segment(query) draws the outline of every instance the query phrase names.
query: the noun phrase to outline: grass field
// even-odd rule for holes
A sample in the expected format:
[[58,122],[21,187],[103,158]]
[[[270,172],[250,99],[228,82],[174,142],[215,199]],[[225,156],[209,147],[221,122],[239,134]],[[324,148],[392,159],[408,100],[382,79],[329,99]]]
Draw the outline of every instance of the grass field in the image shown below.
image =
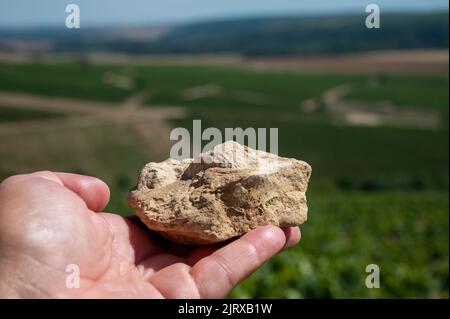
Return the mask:
[[[232,293],[231,297],[343,298],[348,297],[407,297],[448,298],[448,256],[449,220],[448,185],[449,181],[448,136],[448,77],[435,76],[356,75],[309,74],[277,71],[254,71],[228,67],[164,65],[130,66],[95,66],[87,63],[31,64],[0,64],[0,91],[89,100],[120,103],[135,93],[144,91],[149,94],[141,108],[177,105],[186,109],[186,117],[171,120],[170,125],[191,128],[193,119],[202,119],[202,127],[277,127],[279,131],[279,155],[303,159],[312,165],[313,173],[308,195],[310,209],[308,222],[302,227],[303,238],[299,246],[281,254],[244,282]],[[112,200],[107,209],[124,214],[132,213],[126,203],[126,192],[133,186],[139,170],[146,162],[159,159],[146,148],[132,124],[118,126],[114,123],[81,129],[71,126],[62,131],[42,130],[11,135],[8,131],[2,135],[2,123],[26,125],[27,120],[41,120],[45,127],[46,116],[35,111],[11,110],[11,106],[0,104],[0,177],[37,169],[65,170],[95,175],[107,181],[112,190]],[[438,112],[439,125],[427,128],[386,125],[382,122],[376,125],[347,125],[338,121],[336,115],[324,103],[323,94],[342,84],[351,84],[352,90],[341,99],[369,103],[386,100],[399,109],[420,109],[424,114]],[[365,288],[366,264],[378,264],[381,271],[381,289]],[[106,79],[108,74],[118,75],[132,83],[131,87],[121,88]],[[312,111],[303,109],[304,100],[316,99],[317,107]]]
[[[233,297],[288,298],[403,298],[408,297],[412,298],[425,297],[429,298],[448,297],[448,240],[448,193],[431,193],[403,192],[368,194],[359,192],[345,193],[330,193],[312,192],[309,201],[311,215],[308,222],[302,229],[303,240],[299,246],[287,252],[283,253],[245,282],[232,295]],[[366,274],[364,270],[367,264],[376,264],[380,266],[381,278],[380,289],[367,289],[364,284]]]
[[362,100],[387,100],[399,105],[408,106],[414,106],[424,108],[434,108],[448,112],[448,102],[449,96],[448,85],[448,80],[444,77],[416,76],[375,76],[374,78],[377,83],[375,87],[371,87],[370,82],[361,83],[351,96],[351,98]]
[[0,107],[0,122],[13,122],[46,119],[58,117],[63,115],[61,114],[37,110],[17,109],[13,107]]
[[0,63],[0,90],[4,91],[19,92],[23,92],[40,95],[57,96],[90,100],[113,101],[113,102],[120,101],[130,94],[130,90],[123,88],[119,88],[108,85],[104,79],[107,72],[115,72],[116,68],[109,66],[93,68],[81,61],[74,64],[43,64],[39,63],[25,64],[5,64]]

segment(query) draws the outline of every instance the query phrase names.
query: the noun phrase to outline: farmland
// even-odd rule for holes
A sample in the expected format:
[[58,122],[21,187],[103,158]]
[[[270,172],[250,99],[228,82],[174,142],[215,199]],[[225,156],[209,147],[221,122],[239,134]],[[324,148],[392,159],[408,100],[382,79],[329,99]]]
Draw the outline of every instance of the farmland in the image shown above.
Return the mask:
[[[273,70],[254,70],[241,67],[169,64],[123,65],[94,64],[81,60],[68,63],[0,63],[0,179],[13,174],[43,169],[62,170],[94,175],[105,180],[111,187],[112,199],[106,210],[123,214],[132,214],[126,203],[126,194],[135,182],[139,170],[145,163],[168,157],[170,144],[167,128],[180,126],[191,128],[193,119],[202,119],[202,127],[277,127],[279,131],[279,155],[303,159],[312,165],[313,173],[308,195],[310,209],[308,222],[302,227],[302,241],[298,246],[281,254],[240,285],[229,297],[343,298],[348,297],[409,297],[448,298],[448,239],[449,233],[448,172],[448,75],[339,74]],[[364,284],[366,264],[379,264],[382,279],[380,289],[367,289]],[[70,99],[85,107],[92,104],[92,114],[72,103],[66,109],[56,110],[44,105],[57,98]],[[12,99],[16,105],[6,104],[6,94],[40,98],[42,107],[27,108],[26,99]],[[127,111],[113,116],[114,109]],[[161,109],[174,111],[161,116]],[[142,119],[152,119],[146,126]]]

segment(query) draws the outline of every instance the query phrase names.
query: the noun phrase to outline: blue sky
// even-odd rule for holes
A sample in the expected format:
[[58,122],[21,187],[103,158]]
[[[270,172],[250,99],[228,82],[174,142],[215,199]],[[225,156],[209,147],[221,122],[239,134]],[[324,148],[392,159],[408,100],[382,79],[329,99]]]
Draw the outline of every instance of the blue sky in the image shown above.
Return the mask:
[[63,25],[66,15],[65,6],[71,2],[80,5],[82,26],[156,24],[167,22],[183,22],[221,18],[262,15],[305,14],[321,14],[351,12],[357,12],[364,13],[365,6],[369,3],[375,3],[380,5],[381,11],[423,11],[448,10],[448,0],[380,0],[376,1],[356,0],[220,0],[163,0],[157,1],[147,0],[20,0],[0,0],[0,27],[9,27],[52,26]]

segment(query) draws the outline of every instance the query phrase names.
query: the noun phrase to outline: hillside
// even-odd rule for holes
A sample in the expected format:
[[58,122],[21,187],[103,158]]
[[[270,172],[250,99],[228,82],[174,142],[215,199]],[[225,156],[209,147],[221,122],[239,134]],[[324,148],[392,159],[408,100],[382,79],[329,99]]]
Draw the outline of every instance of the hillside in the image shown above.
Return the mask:
[[311,17],[244,18],[240,19],[202,22],[181,25],[125,28],[104,28],[72,30],[68,31],[62,28],[54,28],[26,30],[0,30],[0,51],[26,50],[33,52],[70,52],[83,53],[97,51],[104,51],[137,54],[173,54],[236,53],[246,56],[274,56],[297,55],[329,54],[383,50],[423,49],[434,48],[448,48],[448,13],[418,14],[382,14],[381,29],[367,29],[364,24],[365,15],[351,15]]

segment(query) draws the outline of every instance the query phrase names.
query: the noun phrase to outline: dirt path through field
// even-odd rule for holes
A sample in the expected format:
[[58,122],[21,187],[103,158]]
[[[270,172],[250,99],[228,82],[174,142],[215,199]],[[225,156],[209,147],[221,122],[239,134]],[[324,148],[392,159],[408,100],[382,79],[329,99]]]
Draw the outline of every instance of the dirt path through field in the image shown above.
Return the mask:
[[121,104],[75,100],[63,98],[52,98],[18,93],[0,92],[0,106],[62,113],[68,116],[62,118],[34,121],[0,123],[0,136],[4,136],[25,133],[54,130],[60,134],[66,128],[99,127],[103,125],[124,125],[132,129],[139,135],[144,147],[149,148],[151,153],[157,156],[166,156],[169,145],[169,135],[172,127],[166,122],[170,119],[183,117],[185,113],[184,108],[166,106],[162,107],[143,105],[149,93],[145,91],[131,96]]
[[318,97],[309,99],[303,102],[301,106],[302,110],[308,112],[314,112],[323,109],[330,117],[331,121],[339,125],[375,127],[384,126],[430,130],[439,129],[441,125],[440,115],[436,111],[421,109],[415,107],[405,106],[399,106],[387,101],[373,102],[348,100],[344,99],[354,90],[352,83],[343,83],[324,92]]

